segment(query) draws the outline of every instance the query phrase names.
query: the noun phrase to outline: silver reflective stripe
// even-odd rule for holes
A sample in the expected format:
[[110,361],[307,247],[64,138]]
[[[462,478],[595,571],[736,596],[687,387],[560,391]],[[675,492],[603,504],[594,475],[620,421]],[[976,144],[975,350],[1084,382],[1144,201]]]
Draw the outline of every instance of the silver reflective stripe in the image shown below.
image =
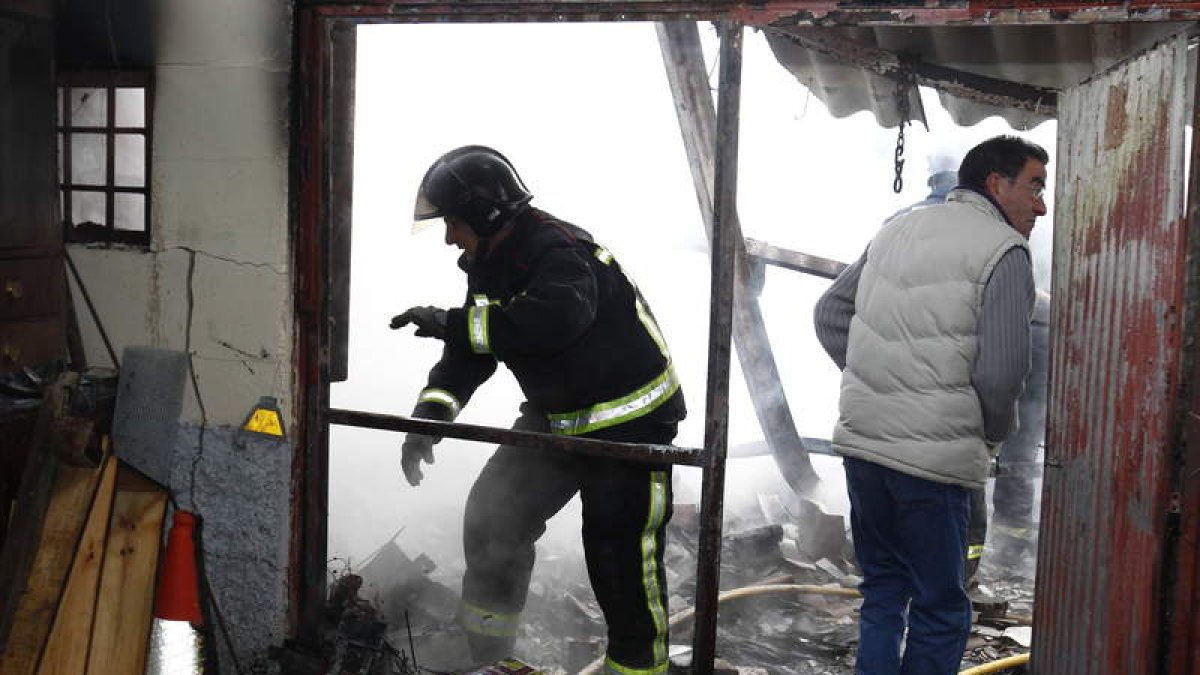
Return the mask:
[[668,363],[666,370],[651,381],[637,390],[623,397],[591,406],[574,412],[548,415],[552,433],[564,435],[578,435],[613,426],[641,417],[651,412],[668,399],[677,391],[680,385],[672,364]]
[[450,421],[454,421],[461,409],[461,403],[454,395],[442,389],[434,388],[427,388],[421,391],[418,401],[420,403],[429,402],[438,403],[447,406],[450,410]]
[[491,307],[485,304],[468,307],[467,318],[470,344],[473,352],[479,354],[491,354],[488,331],[488,317]]
[[667,660],[667,647],[666,643],[667,629],[666,605],[662,589],[659,583],[658,546],[657,536],[664,523],[667,504],[666,471],[654,471],[650,473],[648,515],[642,532],[640,545],[642,564],[642,579],[648,609],[655,627],[655,633],[652,650],[654,664],[665,664]]
[[462,625],[466,631],[494,637],[510,637],[516,635],[519,622],[519,614],[504,614],[487,610],[470,604],[464,601],[461,605],[459,614]]
[[474,306],[468,308],[467,317],[470,344],[473,352],[479,354],[488,354],[492,353],[489,339],[488,322],[490,307],[494,305],[499,305],[499,301],[490,299],[484,294],[474,294],[473,298]]

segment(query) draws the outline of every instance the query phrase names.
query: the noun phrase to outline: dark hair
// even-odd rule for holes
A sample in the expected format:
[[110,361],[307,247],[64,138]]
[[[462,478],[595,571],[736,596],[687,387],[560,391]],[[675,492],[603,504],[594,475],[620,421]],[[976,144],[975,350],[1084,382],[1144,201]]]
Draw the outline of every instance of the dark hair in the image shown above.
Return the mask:
[[1046,151],[1038,145],[1015,136],[1002,135],[987,140],[977,145],[969,151],[963,159],[958,171],[958,178],[961,185],[983,191],[989,175],[994,172],[1010,178],[1016,178],[1029,159],[1034,159],[1044,164],[1049,164],[1049,157]]

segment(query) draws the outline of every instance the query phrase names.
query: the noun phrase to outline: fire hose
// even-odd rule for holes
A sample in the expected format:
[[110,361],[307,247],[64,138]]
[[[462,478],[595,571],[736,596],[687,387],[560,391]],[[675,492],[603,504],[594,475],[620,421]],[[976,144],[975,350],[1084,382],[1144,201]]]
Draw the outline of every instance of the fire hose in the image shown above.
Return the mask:
[[970,668],[966,670],[960,671],[959,675],[984,675],[992,673],[996,673],[1005,669],[1014,667],[1026,664],[1030,658],[1030,653],[1022,654],[1011,656]]
[[[719,594],[717,599],[718,605],[723,602],[762,594],[792,592],[803,594],[821,595],[841,597],[861,597],[857,589],[797,584],[761,584],[730,590]],[[1027,663],[1030,657],[1029,652],[997,660],[961,671],[959,675],[985,675]],[[690,607],[677,613],[670,618],[668,624],[669,628],[675,628],[694,617],[695,607]],[[577,675],[598,675],[603,667],[605,657],[601,656],[581,670]]]
[[[793,592],[801,594],[809,594],[846,597],[860,597],[860,593],[855,589],[847,588],[797,584],[762,584],[730,590],[719,594],[717,600],[718,604],[730,600],[771,593]],[[677,613],[670,618],[668,624],[669,628],[675,628],[692,618],[695,613],[694,607],[690,607]],[[601,656],[581,670],[577,675],[598,675],[603,667],[605,657]]]

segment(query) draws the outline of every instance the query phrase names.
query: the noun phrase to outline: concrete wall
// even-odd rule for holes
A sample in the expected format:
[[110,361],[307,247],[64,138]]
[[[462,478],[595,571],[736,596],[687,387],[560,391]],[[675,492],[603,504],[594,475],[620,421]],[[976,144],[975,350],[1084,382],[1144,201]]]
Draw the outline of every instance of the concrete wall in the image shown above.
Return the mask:
[[[294,424],[292,381],[293,312],[288,210],[288,96],[292,15],[287,0],[208,0],[204,2],[162,2],[157,5],[157,62],[151,175],[153,236],[150,250],[69,247],[119,357],[124,345],[143,345],[192,352],[199,398],[187,381],[181,428],[173,447],[171,486],[181,507],[196,510],[205,521],[206,566],[244,667],[264,659],[267,645],[280,643],[284,628],[291,444],[284,442],[246,442],[234,431],[260,396],[276,396],[284,413],[285,426]],[[76,287],[75,300],[90,365],[112,365]]]

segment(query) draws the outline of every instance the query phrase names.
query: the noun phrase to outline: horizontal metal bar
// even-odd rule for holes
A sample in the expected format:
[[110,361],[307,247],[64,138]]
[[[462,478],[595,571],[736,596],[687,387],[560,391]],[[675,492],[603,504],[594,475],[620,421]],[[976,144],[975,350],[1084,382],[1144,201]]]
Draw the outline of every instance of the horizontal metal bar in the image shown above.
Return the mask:
[[641,462],[702,466],[705,462],[705,450],[668,445],[628,443],[481,426],[343,409],[330,408],[325,411],[325,420],[330,424],[403,432],[412,432],[437,437],[443,437],[523,447],[533,447],[574,452],[594,456],[612,457]]
[[835,279],[848,265],[841,262],[812,255],[797,252],[771,245],[754,239],[746,238],[745,242],[747,255],[763,263],[785,268],[828,279]]

